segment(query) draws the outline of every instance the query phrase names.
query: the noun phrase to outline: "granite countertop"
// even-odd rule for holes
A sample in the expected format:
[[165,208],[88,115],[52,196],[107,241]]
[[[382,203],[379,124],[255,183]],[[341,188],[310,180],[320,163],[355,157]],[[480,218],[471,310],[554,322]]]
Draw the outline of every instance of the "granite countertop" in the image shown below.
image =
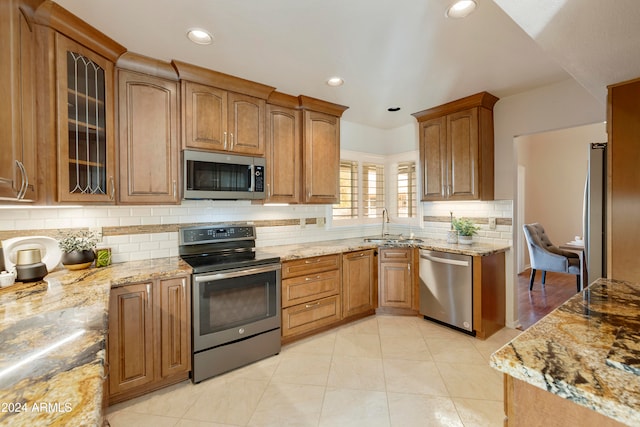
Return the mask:
[[470,245],[449,244],[442,240],[419,237],[423,241],[416,243],[402,243],[402,241],[388,245],[381,245],[380,243],[366,242],[364,238],[355,238],[323,241],[286,245],[263,247],[256,249],[262,252],[270,253],[281,258],[282,261],[348,252],[366,249],[384,247],[417,247],[423,249],[440,251],[473,256],[487,256],[497,253],[504,252],[510,248],[510,245],[496,244],[474,243]]
[[640,418],[640,378],[638,369],[640,361],[640,342],[637,335],[640,328],[640,284],[607,279],[599,279],[591,285],[525,331],[491,356],[491,366],[513,377],[586,407],[627,425],[638,425]]
[[[0,290],[0,425],[27,426],[58,424],[68,426],[99,425],[102,421],[105,349],[105,343],[108,330],[109,289],[130,283],[191,273],[190,266],[177,257],[114,264],[105,268],[92,268],[77,271],[57,270],[46,276],[44,280],[31,283],[18,283]],[[380,247],[380,243],[368,243],[362,238],[355,238],[293,245],[274,246],[256,249],[287,260]],[[469,245],[450,245],[443,241],[423,238],[423,242],[409,245],[422,248],[478,256],[482,256],[505,251],[509,246],[477,244]],[[400,241],[392,246],[410,246]]]
[[109,292],[111,287],[137,281],[176,275],[181,272],[191,273],[190,267],[178,258],[161,259],[117,264],[104,268],[93,268],[76,271],[58,270],[47,275],[44,280],[31,283],[18,283],[0,290],[0,425],[22,426],[51,425],[77,426],[100,425],[102,421],[105,344],[108,327]]

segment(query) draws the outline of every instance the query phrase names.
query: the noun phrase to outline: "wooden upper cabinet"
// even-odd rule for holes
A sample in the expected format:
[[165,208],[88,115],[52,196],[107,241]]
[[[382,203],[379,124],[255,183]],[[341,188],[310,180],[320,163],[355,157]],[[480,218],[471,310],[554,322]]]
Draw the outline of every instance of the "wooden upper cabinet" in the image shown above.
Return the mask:
[[90,203],[115,203],[116,187],[114,81],[114,62],[126,49],[52,1],[46,0],[37,10],[35,15],[42,79],[38,79],[38,164],[43,177],[39,180],[46,186],[47,200],[55,193],[59,202]]
[[447,120],[447,163],[448,168],[447,179],[449,183],[449,191],[448,198],[452,200],[480,199],[479,189],[480,185],[479,176],[479,162],[478,109],[473,108],[448,115]]
[[494,148],[493,125],[493,107],[499,99],[485,91],[456,101],[413,114],[419,123],[420,158],[422,173],[422,201],[447,200],[492,200],[494,196]]
[[310,111],[304,111],[304,169],[305,179],[304,202],[309,203],[319,203],[330,204],[337,203],[339,196],[339,171],[340,153],[339,130],[339,118],[327,114]]
[[304,178],[303,199],[305,203],[333,204],[338,202],[339,198],[340,129],[340,117],[347,107],[329,103],[304,96],[299,96],[300,104],[303,111],[303,155],[304,163],[303,174]]
[[35,118],[36,98],[35,94],[36,76],[35,50],[36,50],[34,29],[32,21],[34,10],[42,0],[7,0],[0,3],[0,73],[3,77],[0,81],[0,201],[33,200],[37,198],[37,179]]
[[264,127],[266,103],[264,100],[249,96],[226,91],[212,87],[188,81],[183,81],[183,116],[184,136],[183,147],[216,151],[232,152],[238,154],[264,155]]
[[158,62],[149,58],[127,53],[118,62],[117,80],[119,153],[119,180],[118,203],[142,203],[175,204],[180,203],[179,190],[179,172],[178,86],[177,77],[170,64]]
[[182,118],[183,134],[183,148],[230,152],[264,157],[264,146],[266,99],[275,88],[175,60],[172,63],[182,81],[183,114]]
[[419,128],[420,134],[419,138],[420,142],[420,159],[424,173],[422,175],[422,200],[439,200],[445,198],[446,175],[445,175],[447,155],[446,154],[447,149],[446,132],[446,117],[441,117],[421,122]]
[[274,92],[267,102],[266,127],[266,162],[267,186],[266,190],[267,196],[265,202],[278,203],[300,203],[302,176],[302,166],[301,113],[297,108],[297,98]]
[[264,135],[265,121],[266,101],[261,99],[245,95],[229,92],[228,95],[228,113],[229,151],[241,154],[247,154],[259,156],[264,156]]
[[182,81],[183,123],[183,147],[217,151],[225,151],[227,135],[226,129],[227,119],[227,97],[225,91],[196,83],[186,81]]
[[59,33],[56,36],[56,46],[58,138],[58,200],[64,202],[115,202],[115,169],[114,106],[114,64]]

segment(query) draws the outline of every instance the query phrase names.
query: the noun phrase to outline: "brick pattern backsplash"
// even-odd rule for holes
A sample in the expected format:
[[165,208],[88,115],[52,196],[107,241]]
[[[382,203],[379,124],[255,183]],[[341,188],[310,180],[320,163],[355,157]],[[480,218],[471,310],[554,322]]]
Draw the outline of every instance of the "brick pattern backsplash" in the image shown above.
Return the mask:
[[[179,206],[147,206],[125,207],[121,206],[73,207],[21,207],[0,209],[0,240],[18,236],[37,235],[46,235],[54,238],[68,230],[99,228],[104,235],[99,247],[111,247],[113,262],[158,258],[178,255],[178,228],[182,226],[227,222],[253,222],[257,228],[257,247],[285,244],[303,243],[324,240],[370,236],[380,234],[380,224],[376,222],[363,225],[337,226],[325,226],[322,221],[331,218],[331,206],[317,205],[264,206],[245,201],[185,201]],[[480,225],[481,229],[476,239],[483,242],[511,243],[511,232],[512,204],[510,200],[490,202],[456,203],[422,203],[422,222],[409,225],[391,222],[387,227],[390,233],[445,239],[448,228],[449,211],[453,211],[456,217],[469,217]],[[488,217],[498,218],[496,230],[488,230]]]

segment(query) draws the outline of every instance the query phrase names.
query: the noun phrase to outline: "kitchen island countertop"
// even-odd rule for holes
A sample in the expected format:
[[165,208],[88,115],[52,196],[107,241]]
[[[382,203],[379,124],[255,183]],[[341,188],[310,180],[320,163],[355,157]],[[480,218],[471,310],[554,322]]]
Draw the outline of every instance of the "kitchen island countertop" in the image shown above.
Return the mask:
[[114,264],[108,267],[74,271],[58,270],[47,275],[44,280],[31,283],[18,283],[0,290],[0,425],[23,426],[51,425],[78,426],[101,425],[102,421],[105,347],[108,325],[109,288],[132,282],[172,276],[181,273],[190,274],[191,268],[178,257]]
[[640,284],[608,279],[598,279],[586,289],[573,297],[492,355],[490,361],[491,366],[512,377],[590,409],[626,425],[637,426],[640,422],[640,376],[636,370],[640,361],[640,342],[637,335],[640,328]]

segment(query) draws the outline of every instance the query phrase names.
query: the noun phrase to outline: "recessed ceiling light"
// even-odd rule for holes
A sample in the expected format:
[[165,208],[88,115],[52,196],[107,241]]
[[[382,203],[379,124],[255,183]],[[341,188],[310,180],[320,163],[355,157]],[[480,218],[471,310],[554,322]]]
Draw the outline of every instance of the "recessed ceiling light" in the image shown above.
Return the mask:
[[450,18],[463,18],[467,16],[475,10],[478,4],[473,0],[459,0],[453,4],[448,8],[446,12],[446,16]]
[[187,31],[187,37],[193,42],[197,44],[207,45],[212,43],[213,37],[209,32],[203,29],[199,28],[192,28]]
[[328,79],[326,83],[330,86],[336,87],[344,84],[344,80],[341,78],[336,76]]
[[396,112],[400,110],[402,108],[398,107],[389,107],[387,110],[390,112]]

